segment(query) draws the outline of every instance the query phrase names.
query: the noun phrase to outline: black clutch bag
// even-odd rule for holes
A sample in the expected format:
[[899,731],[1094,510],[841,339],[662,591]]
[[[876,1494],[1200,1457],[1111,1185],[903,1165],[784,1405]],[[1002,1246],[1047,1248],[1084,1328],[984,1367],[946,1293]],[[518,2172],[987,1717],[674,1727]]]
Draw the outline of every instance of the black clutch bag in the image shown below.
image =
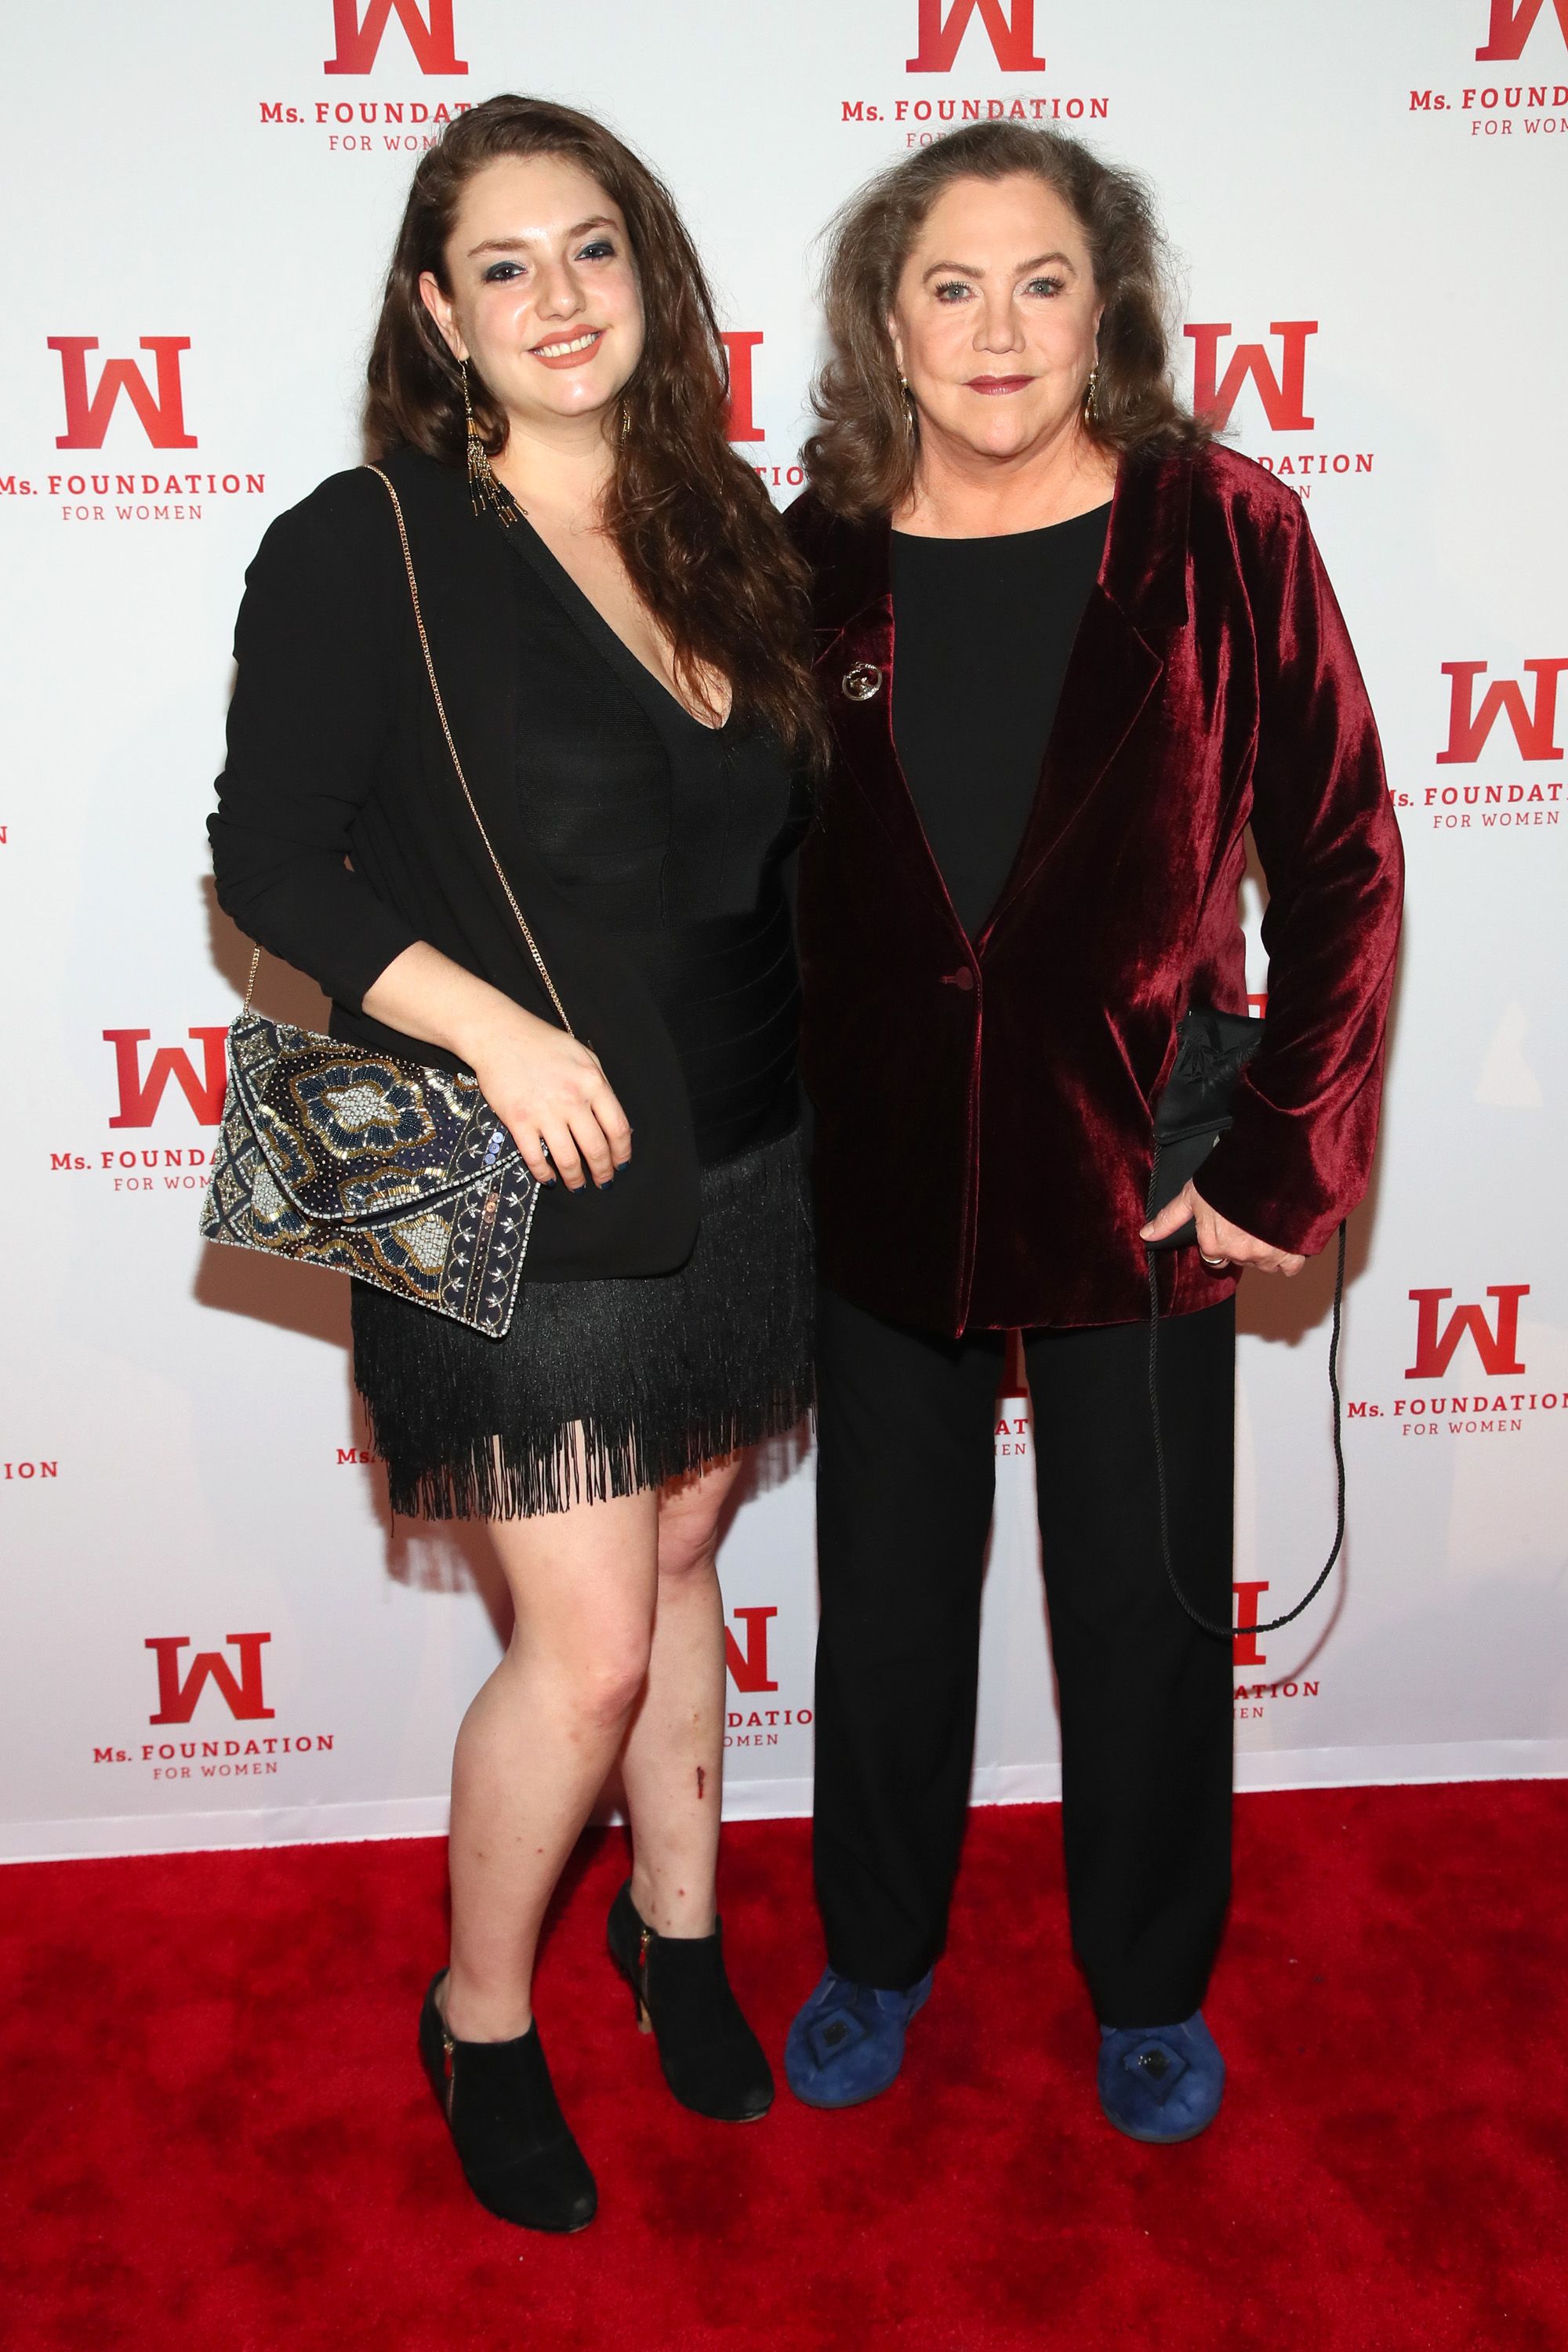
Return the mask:
[[[1232,1124],[1232,1100],[1237,1076],[1262,1043],[1263,1021],[1195,1006],[1186,1013],[1180,1027],[1176,1060],[1154,1109],[1155,1152],[1147,1204],[1150,1218],[1165,1206],[1196,1174],[1214,1146]],[[1152,1247],[1169,1250],[1196,1244],[1194,1223],[1189,1222]]]
[[[1205,1159],[1232,1123],[1232,1106],[1237,1077],[1263,1043],[1264,1022],[1203,1007],[1191,1007],[1180,1025],[1176,1060],[1153,1110],[1154,1156],[1147,1198],[1147,1215],[1152,1218],[1198,1175]],[[1148,1374],[1162,1558],[1168,1583],[1184,1611],[1200,1628],[1220,1639],[1232,1639],[1237,1629],[1211,1622],[1190,1602],[1174,1572],[1170,1544],[1166,1470],[1160,1417],[1158,1377],[1159,1303],[1156,1252],[1196,1245],[1196,1227],[1191,1219],[1163,1240],[1147,1245],[1150,1303]],[[1252,1631],[1275,1632],[1299,1617],[1321,1591],[1340,1555],[1345,1532],[1346,1494],[1338,1368],[1347,1236],[1343,1221],[1337,1236],[1337,1261],[1328,1369],[1337,1486],[1337,1525],[1332,1549],[1310,1589],[1294,1608]]]

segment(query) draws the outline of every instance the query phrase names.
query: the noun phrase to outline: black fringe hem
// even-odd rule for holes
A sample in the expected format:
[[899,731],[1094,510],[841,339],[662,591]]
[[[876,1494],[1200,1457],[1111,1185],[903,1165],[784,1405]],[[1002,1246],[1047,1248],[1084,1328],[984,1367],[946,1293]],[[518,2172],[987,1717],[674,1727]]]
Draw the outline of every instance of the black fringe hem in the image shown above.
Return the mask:
[[366,1407],[375,1453],[386,1463],[394,1513],[436,1519],[531,1517],[659,1486],[736,1450],[789,1432],[813,1405],[813,1284],[811,1228],[798,1139],[795,1135],[703,1171],[700,1234],[690,1260],[675,1274],[648,1278],[523,1286],[510,1334],[499,1343],[360,1282],[353,1285],[354,1376]]

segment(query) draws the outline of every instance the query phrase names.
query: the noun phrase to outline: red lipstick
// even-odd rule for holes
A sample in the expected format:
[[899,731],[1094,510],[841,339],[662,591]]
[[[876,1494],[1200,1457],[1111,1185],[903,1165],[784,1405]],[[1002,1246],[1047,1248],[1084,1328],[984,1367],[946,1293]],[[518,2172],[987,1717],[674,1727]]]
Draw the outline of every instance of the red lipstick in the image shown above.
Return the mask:
[[1035,380],[1028,375],[1009,375],[1005,376],[980,376],[968,380],[967,388],[986,395],[1012,394],[1024,389]]

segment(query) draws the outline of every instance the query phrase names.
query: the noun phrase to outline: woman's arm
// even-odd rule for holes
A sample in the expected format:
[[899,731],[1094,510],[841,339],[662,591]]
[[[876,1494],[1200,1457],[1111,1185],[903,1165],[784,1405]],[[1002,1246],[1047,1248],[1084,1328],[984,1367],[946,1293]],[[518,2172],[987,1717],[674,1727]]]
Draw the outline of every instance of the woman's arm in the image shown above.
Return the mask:
[[[1265,1234],[1274,1255],[1317,1254],[1365,1191],[1375,1140],[1386,1021],[1400,922],[1404,860],[1370,704],[1342,618],[1298,500],[1272,486],[1237,522],[1259,663],[1259,717],[1250,824],[1269,890],[1261,934],[1268,958],[1268,1005],[1264,1042],[1237,1083],[1234,1122],[1201,1171],[1201,1201],[1243,1239]],[[1237,1255],[1204,1239],[1210,1255]]]
[[[272,524],[249,571],[236,634],[237,684],[228,720],[228,755],[209,830],[219,903],[247,935],[310,975],[333,998],[411,1037],[445,1047],[468,1065],[538,1180],[552,1181],[551,1161],[569,1189],[582,1189],[585,1169],[602,1186],[630,1154],[630,1133],[622,1109],[592,1052],[430,946],[352,869],[348,856],[351,824],[372,790],[395,701],[386,673],[386,629],[347,555],[364,488],[349,475]],[[399,582],[395,546],[388,544],[388,579]]]
[[632,1130],[595,1054],[576,1039],[537,1017],[426,942],[415,942],[395,957],[364,993],[363,1008],[374,1021],[451,1051],[472,1068],[484,1096],[508,1128],[533,1174],[544,1184],[554,1181],[552,1164],[569,1191],[584,1190],[587,1174],[602,1188],[630,1158]]
[[237,678],[228,717],[226,764],[217,782],[218,808],[208,823],[218,901],[246,935],[306,972],[337,1002],[357,1007],[373,980],[416,937],[410,926],[349,867],[349,829],[374,784],[395,701],[387,671],[384,629],[347,551],[363,527],[363,492],[353,476],[327,484],[269,528],[248,571],[234,640]]

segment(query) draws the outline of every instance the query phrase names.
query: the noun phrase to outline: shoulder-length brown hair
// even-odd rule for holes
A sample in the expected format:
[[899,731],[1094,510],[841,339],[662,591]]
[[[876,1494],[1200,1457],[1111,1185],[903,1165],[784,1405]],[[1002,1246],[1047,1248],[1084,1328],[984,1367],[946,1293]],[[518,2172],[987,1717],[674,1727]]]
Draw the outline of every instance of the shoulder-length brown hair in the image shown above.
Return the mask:
[[[605,128],[583,113],[542,100],[498,95],[454,120],[418,164],[397,238],[369,360],[363,432],[373,459],[405,445],[459,467],[466,462],[466,424],[460,373],[418,290],[426,269],[449,292],[446,249],[468,181],[500,157],[563,156],[586,172],[616,205],[626,221],[645,314],[644,350],[622,398],[626,429],[617,438],[603,520],[643,602],[668,638],[680,683],[699,699],[705,670],[728,679],[741,723],[768,726],[794,751],[815,751],[821,728],[810,673],[805,573],[757,476],[727,441],[728,367],[703,268],[668,192],[647,166]],[[469,366],[475,420],[492,457],[505,447],[507,417]]]
[[1041,180],[1069,205],[1085,233],[1102,309],[1094,415],[1083,420],[1089,437],[1107,449],[1127,455],[1195,448],[1206,433],[1178,402],[1172,388],[1168,344],[1165,247],[1151,197],[1135,176],[1102,163],[1084,144],[1062,133],[989,121],[949,132],[881,173],[845,206],[830,227],[823,293],[832,352],[813,390],[821,426],[803,453],[810,482],[831,508],[851,517],[890,511],[904,502],[912,486],[916,452],[887,323],[904,264],[933,205],[950,185],[963,177],[996,181],[1025,173]]

